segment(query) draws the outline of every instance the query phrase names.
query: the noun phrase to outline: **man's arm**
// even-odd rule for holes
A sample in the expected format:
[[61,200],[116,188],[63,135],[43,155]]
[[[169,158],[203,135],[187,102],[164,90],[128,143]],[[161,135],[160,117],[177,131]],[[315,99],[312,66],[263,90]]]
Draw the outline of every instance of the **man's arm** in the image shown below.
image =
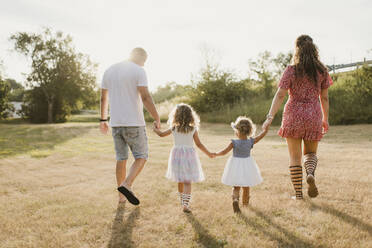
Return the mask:
[[[100,118],[104,120],[107,120],[108,116],[108,91],[109,90],[101,88],[101,99],[100,116],[101,116]],[[102,133],[107,134],[108,130],[108,122],[106,121],[100,121],[100,129]]]
[[156,128],[160,128],[160,119],[158,113],[154,104],[151,96],[148,90],[148,87],[142,86],[138,86],[137,88],[139,92],[142,99],[142,101],[147,111],[148,111],[155,121]]

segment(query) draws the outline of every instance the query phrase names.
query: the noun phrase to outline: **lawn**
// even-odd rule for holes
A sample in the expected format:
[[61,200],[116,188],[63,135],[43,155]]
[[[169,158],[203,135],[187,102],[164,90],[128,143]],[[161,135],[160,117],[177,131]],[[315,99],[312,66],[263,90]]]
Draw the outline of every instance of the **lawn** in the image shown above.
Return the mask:
[[[302,201],[291,200],[292,188],[288,172],[288,157],[285,142],[276,135],[277,127],[272,128],[266,138],[255,146],[253,155],[261,169],[264,182],[251,190],[250,207],[244,209],[240,215],[234,215],[231,205],[231,189],[219,182],[227,157],[211,159],[200,153],[206,180],[193,186],[192,214],[187,215],[182,212],[176,194],[176,184],[165,179],[168,155],[172,145],[172,137],[160,138],[154,135],[148,126],[150,158],[135,184],[134,189],[142,204],[138,207],[127,204],[118,206],[115,177],[115,161],[112,138],[100,134],[96,123],[81,123],[77,117],[76,122],[48,125],[14,124],[0,124],[0,247],[200,247],[372,247],[372,149],[372,125],[334,126],[319,146],[319,166],[316,174],[320,195],[315,199],[306,198]],[[201,127],[200,135],[203,142],[213,151],[222,149],[234,135],[228,125],[218,124],[206,124]]]

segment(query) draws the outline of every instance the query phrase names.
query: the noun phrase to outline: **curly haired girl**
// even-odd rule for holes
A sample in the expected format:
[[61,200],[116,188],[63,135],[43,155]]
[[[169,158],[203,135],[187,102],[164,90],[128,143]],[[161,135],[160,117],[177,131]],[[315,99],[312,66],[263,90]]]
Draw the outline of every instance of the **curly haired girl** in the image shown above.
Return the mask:
[[222,178],[222,183],[233,187],[232,200],[233,198],[233,208],[234,212],[240,212],[239,203],[240,188],[243,187],[243,206],[247,206],[249,201],[249,190],[251,186],[255,186],[262,182],[260,171],[255,161],[250,154],[254,144],[260,141],[267,133],[268,129],[262,131],[261,133],[254,137],[255,131],[255,126],[249,118],[240,115],[234,123],[231,123],[231,127],[233,128],[238,139],[232,139],[230,144],[223,150],[217,153],[216,156],[222,156],[233,150],[233,155],[228,160],[226,164]]
[[191,212],[189,205],[191,198],[191,183],[196,182],[204,181],[204,176],[199,158],[194,148],[194,142],[197,147],[207,155],[212,158],[213,154],[209,152],[207,148],[203,145],[199,138],[198,132],[199,122],[199,118],[191,106],[182,103],[177,105],[169,115],[168,123],[170,127],[167,131],[162,131],[154,127],[153,131],[161,137],[164,137],[173,134],[174,140],[174,146],[171,151],[168,164],[168,169],[166,175],[167,178],[178,183],[178,192],[183,210],[183,211],[188,213]]

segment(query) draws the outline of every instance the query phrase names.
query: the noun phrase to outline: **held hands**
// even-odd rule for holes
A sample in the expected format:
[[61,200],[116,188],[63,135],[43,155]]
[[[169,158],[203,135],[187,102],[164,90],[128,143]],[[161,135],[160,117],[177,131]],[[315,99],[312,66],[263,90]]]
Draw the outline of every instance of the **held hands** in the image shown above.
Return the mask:
[[207,154],[209,158],[214,158],[218,155],[214,152],[215,153],[208,152],[208,154]]
[[267,118],[263,124],[262,127],[263,130],[267,132],[273,120],[272,118]]
[[160,133],[160,127],[156,121],[154,121],[153,126],[153,131],[158,134]]
[[159,120],[155,120],[153,123],[155,129],[160,129],[161,128],[161,124],[160,119]]

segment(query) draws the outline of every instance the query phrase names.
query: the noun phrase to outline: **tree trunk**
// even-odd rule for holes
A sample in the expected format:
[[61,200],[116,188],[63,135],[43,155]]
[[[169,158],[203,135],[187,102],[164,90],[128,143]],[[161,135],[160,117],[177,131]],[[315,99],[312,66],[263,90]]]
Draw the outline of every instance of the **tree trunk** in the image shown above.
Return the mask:
[[53,100],[51,101],[49,101],[48,104],[48,123],[53,123]]

